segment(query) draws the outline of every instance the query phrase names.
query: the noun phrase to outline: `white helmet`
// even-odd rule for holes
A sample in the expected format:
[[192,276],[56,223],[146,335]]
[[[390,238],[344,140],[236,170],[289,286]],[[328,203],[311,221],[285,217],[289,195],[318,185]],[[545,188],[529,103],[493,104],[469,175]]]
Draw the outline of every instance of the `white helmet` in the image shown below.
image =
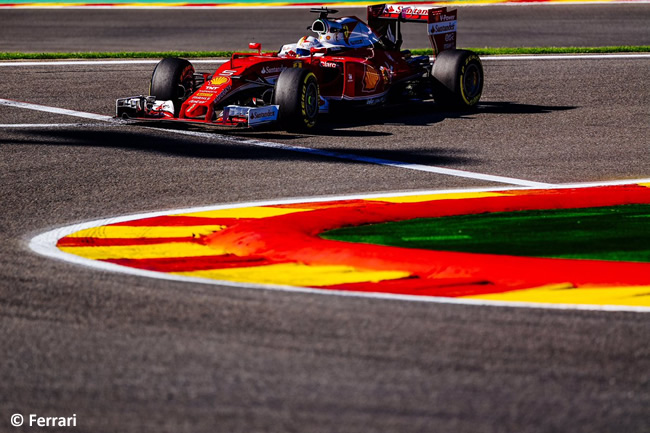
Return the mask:
[[297,44],[296,51],[297,55],[301,56],[305,56],[310,55],[310,49],[314,47],[320,47],[321,45],[317,38],[310,36],[304,36],[299,40]]

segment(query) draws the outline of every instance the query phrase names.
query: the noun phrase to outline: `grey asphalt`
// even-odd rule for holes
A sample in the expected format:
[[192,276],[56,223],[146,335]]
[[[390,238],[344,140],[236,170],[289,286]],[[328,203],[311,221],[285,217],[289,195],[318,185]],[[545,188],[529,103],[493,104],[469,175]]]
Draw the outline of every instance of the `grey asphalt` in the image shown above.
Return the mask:
[[[262,42],[264,49],[279,49],[282,44],[292,42],[309,33],[306,29],[317,15],[308,12],[308,8],[286,9],[267,9],[230,10],[226,9],[173,10],[165,9],[78,10],[62,9],[0,9],[0,51],[50,52],[101,51],[192,51],[247,50],[248,42]],[[458,45],[464,47],[566,46],[650,45],[650,7],[646,4],[632,4],[554,5],[514,6],[458,7]],[[423,48],[428,46],[425,26],[416,23],[403,26],[406,47]],[[365,8],[342,8],[340,14],[353,15],[366,19]]]
[[[366,192],[495,186],[491,183],[244,145],[214,137],[191,137],[135,126],[129,127],[0,105],[0,125],[15,124],[15,128],[0,127],[0,349],[0,432],[41,431],[37,428],[11,428],[11,413],[77,417],[77,428],[47,431],[109,432],[641,432],[650,431],[650,317],[646,314],[459,306],[297,294],[162,281],[89,269],[34,255],[27,245],[32,236],[54,228],[103,217],[221,203]],[[649,59],[485,60],[486,84],[482,103],[474,114],[448,112],[431,105],[326,119],[314,134],[298,135],[270,131],[243,135],[250,138],[553,183],[650,177]],[[0,98],[110,115],[117,97],[146,92],[152,65],[0,66]],[[472,13],[492,14],[494,8],[472,8]],[[17,126],[27,124],[63,124],[57,127]],[[48,50],[46,40],[33,50]]]

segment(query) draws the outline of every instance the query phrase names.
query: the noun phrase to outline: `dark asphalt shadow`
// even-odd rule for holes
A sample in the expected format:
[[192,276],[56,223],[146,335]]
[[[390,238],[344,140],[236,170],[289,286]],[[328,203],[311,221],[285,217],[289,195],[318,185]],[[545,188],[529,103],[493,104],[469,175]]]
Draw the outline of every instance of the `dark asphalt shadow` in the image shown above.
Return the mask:
[[[482,102],[472,109],[466,110],[449,110],[431,101],[422,101],[409,104],[382,107],[363,111],[348,109],[340,110],[332,114],[324,115],[314,131],[309,131],[309,135],[327,135],[337,137],[349,137],[355,134],[369,133],[369,131],[351,131],[346,128],[351,128],[385,124],[409,126],[430,126],[448,119],[467,118],[471,119],[478,114],[545,114],[557,111],[571,110],[578,107],[572,106],[551,106],[513,103],[509,102]],[[374,134],[383,134],[378,131]]]
[[[285,161],[302,161],[327,160],[357,164],[366,162],[288,150],[255,146],[246,143],[251,137],[228,136],[228,141],[223,141],[223,135],[216,134],[212,140],[209,136],[192,136],[173,134],[165,135],[165,130],[151,129],[144,131],[140,128],[125,125],[119,129],[115,127],[90,129],[74,128],[62,128],[50,130],[39,128],[22,128],[0,139],[0,144],[7,145],[69,146],[126,149],[180,157],[209,159]],[[472,160],[463,156],[462,151],[437,148],[427,148],[401,147],[397,149],[352,149],[340,146],[321,149],[328,152],[408,163],[439,165],[472,164]]]
[[[471,118],[479,113],[500,114],[541,114],[577,108],[568,106],[546,106],[499,102],[483,102],[473,110],[459,111],[449,111],[431,102],[420,102],[404,106],[389,106],[361,112],[340,111],[333,115],[323,116],[316,129],[303,133],[290,133],[274,130],[224,132],[209,128],[198,128],[181,124],[171,124],[137,123],[106,127],[65,127],[53,129],[33,128],[17,129],[0,140],[0,144],[20,144],[58,146],[74,146],[128,149],[183,157],[240,160],[282,160],[311,161],[329,158],[333,161],[356,163],[365,162],[286,150],[247,145],[245,140],[291,140],[299,138],[325,136],[335,138],[366,138],[392,136],[390,132],[352,129],[360,127],[385,124],[411,126],[424,126],[434,124],[450,118]],[[471,165],[477,162],[463,155],[463,151],[439,148],[400,147],[395,149],[366,149],[338,146],[323,148],[328,152],[357,155],[367,158],[431,165]],[[197,130],[206,133],[199,136],[168,134],[165,129]]]
[[[545,114],[553,112],[576,109],[576,106],[551,106],[513,103],[509,102],[482,102],[475,108],[468,110],[450,110],[440,106],[431,101],[418,101],[408,104],[391,105],[368,109],[366,108],[335,107],[330,114],[321,115],[316,127],[310,131],[289,133],[272,128],[253,130],[233,130],[224,132],[233,135],[254,138],[264,140],[304,138],[306,136],[327,136],[345,138],[358,138],[392,136],[390,132],[352,129],[362,127],[377,125],[430,126],[448,119],[466,118],[470,119],[479,114]],[[173,125],[169,127],[177,128],[182,127]]]

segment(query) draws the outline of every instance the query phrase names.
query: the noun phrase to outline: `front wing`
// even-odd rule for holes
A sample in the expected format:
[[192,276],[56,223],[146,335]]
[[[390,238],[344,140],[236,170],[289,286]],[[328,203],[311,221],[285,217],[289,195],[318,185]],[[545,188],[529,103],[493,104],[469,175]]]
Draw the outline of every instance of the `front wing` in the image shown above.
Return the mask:
[[214,126],[220,126],[230,128],[253,128],[278,122],[279,105],[267,105],[254,107],[233,105],[226,106],[216,119],[181,118],[175,116],[173,101],[159,101],[153,96],[145,96],[142,95],[117,99],[116,104],[116,117],[129,120],[150,121],[165,121]]

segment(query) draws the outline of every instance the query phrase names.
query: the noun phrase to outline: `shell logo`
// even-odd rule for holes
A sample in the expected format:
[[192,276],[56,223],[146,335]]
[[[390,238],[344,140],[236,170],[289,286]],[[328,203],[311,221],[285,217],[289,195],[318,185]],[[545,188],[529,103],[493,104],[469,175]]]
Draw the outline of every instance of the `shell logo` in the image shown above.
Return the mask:
[[228,81],[228,77],[218,76],[216,77],[215,77],[209,82],[213,85],[218,86],[223,84],[227,82]]

